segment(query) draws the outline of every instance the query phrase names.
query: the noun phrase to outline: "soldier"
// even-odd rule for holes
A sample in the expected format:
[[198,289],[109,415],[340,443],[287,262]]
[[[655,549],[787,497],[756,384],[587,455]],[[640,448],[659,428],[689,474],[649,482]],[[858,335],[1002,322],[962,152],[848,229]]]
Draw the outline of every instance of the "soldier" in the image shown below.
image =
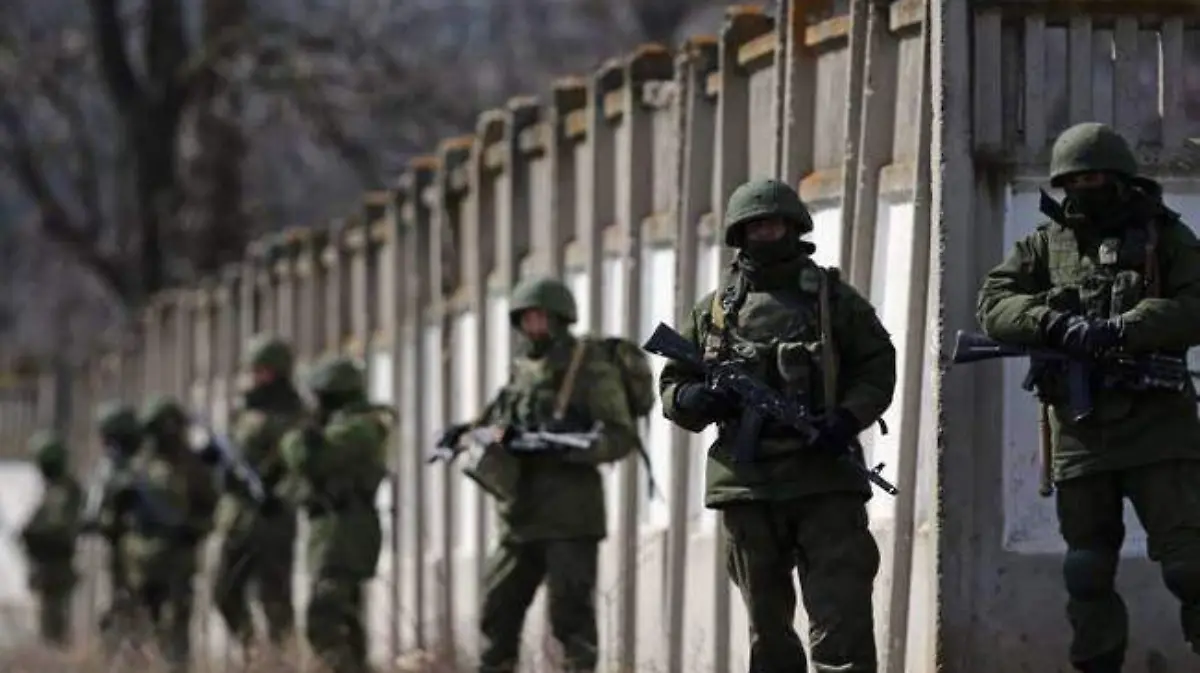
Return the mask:
[[121,540],[130,588],[139,609],[139,621],[153,629],[160,653],[175,671],[187,671],[190,654],[190,621],[193,603],[193,579],[197,572],[201,545],[211,529],[217,496],[210,471],[193,452],[188,441],[189,420],[183,407],[172,398],[153,399],[144,409],[141,420],[144,437],[143,445],[132,464],[132,487],[128,492],[128,501],[118,504],[124,524],[132,531]]
[[214,589],[214,600],[230,631],[249,649],[253,635],[248,591],[251,581],[257,585],[257,594],[266,617],[270,642],[279,649],[292,636],[294,621],[291,586],[297,521],[294,508],[279,497],[277,490],[286,472],[279,445],[286,432],[299,424],[305,413],[304,404],[291,379],[294,361],[292,347],[283,340],[258,335],[248,346],[247,366],[253,379],[234,421],[233,441],[262,481],[267,498],[263,504],[256,504],[242,485],[233,480],[227,481],[219,512],[220,527],[225,534]]
[[[496,498],[501,525],[498,545],[489,561],[480,624],[483,643],[480,673],[510,673],[516,670],[524,617],[539,585],[547,583],[552,632],[563,648],[566,670],[579,673],[594,671],[599,657],[594,597],[599,544],[606,536],[605,499],[599,465],[622,459],[641,446],[618,363],[591,339],[577,339],[569,330],[578,317],[575,299],[565,284],[549,278],[533,278],[518,285],[511,295],[509,317],[519,342],[510,380],[476,422],[448,427],[438,445],[453,446],[471,427],[495,426],[498,440],[477,467],[468,472]],[[604,424],[599,442],[590,449],[512,453],[507,449],[508,428],[579,432],[591,429],[597,421]],[[652,379],[645,384],[652,393]]]
[[879,563],[879,550],[870,532],[865,503],[872,495],[868,481],[833,456],[848,451],[860,452],[855,436],[880,418],[892,401],[895,382],[895,350],[872,306],[831,269],[822,269],[809,258],[815,247],[800,237],[814,228],[809,213],[794,189],[779,181],[759,179],[740,186],[730,197],[725,215],[725,244],[739,249],[722,289],[704,296],[680,331],[712,360],[740,359],[749,373],[803,402],[817,413],[819,434],[811,447],[790,427],[767,421],[760,432],[752,462],[735,462],[732,444],[738,433],[740,413],[733,398],[709,387],[700,374],[671,361],[664,366],[659,385],[664,416],[688,431],[697,432],[716,422],[721,433],[708,454],[706,506],[720,511],[729,542],[728,569],[748,608],[751,640],[750,669],[753,673],[806,671],[806,655],[792,625],[797,604],[791,572],[798,574],[810,623],[811,658],[816,672],[873,672],[878,669],[873,624],[872,590]]
[[106,454],[106,466],[96,475],[98,494],[88,493],[88,507],[85,511],[83,525],[88,532],[94,532],[103,537],[109,548],[108,561],[110,604],[102,613],[99,624],[103,646],[108,654],[114,654],[133,626],[135,611],[129,591],[127,570],[120,550],[124,537],[130,532],[116,507],[118,500],[128,500],[128,490],[131,486],[131,463],[140,446],[142,438],[136,411],[132,406],[113,403],[104,406],[97,413],[99,432]]
[[78,483],[68,472],[68,451],[62,440],[52,432],[37,432],[28,443],[43,479],[44,489],[39,505],[21,532],[21,539],[30,563],[29,587],[40,603],[40,636],[46,643],[61,647],[69,644],[69,625],[70,603],[77,576],[74,567],[74,557],[79,530],[82,492]]
[[[1058,349],[1077,358],[1093,360],[1107,353],[1183,355],[1200,341],[1200,241],[1175,213],[1163,206],[1160,185],[1139,175],[1136,160],[1127,143],[1111,127],[1086,122],[1063,131],[1051,149],[1051,185],[1065,190],[1065,202],[1059,205],[1047,197],[1043,209],[1051,219],[1017,244],[1005,261],[988,273],[978,297],[978,319],[985,332],[998,342]],[[1069,658],[1078,670],[1093,673],[1120,672],[1127,644],[1127,611],[1113,584],[1123,539],[1123,499],[1130,499],[1148,535],[1149,556],[1160,564],[1166,586],[1181,600],[1184,637],[1200,653],[1200,429],[1191,385],[1186,391],[1134,390],[1124,386],[1093,388],[1093,413],[1083,418],[1070,414],[1063,371],[1049,369],[1037,381],[1039,394],[1049,407],[1057,514],[1067,549],[1063,571],[1068,596],[1067,613],[1074,633]]]
[[318,402],[315,423],[289,433],[283,442],[283,456],[289,468],[288,494],[304,507],[309,519],[307,563],[312,583],[306,617],[306,635],[316,654],[333,673],[362,673],[369,670],[367,637],[364,622],[364,584],[374,577],[383,539],[376,503],[377,490],[386,475],[386,441],[391,425],[391,410],[368,403],[364,372],[351,359],[336,357],[317,365],[307,383]]

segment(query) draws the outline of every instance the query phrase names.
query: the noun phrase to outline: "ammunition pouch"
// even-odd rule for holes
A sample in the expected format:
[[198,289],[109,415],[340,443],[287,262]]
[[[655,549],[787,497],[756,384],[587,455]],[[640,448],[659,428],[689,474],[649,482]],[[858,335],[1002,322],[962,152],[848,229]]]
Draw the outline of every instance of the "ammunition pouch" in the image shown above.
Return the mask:
[[467,460],[462,472],[487,493],[502,503],[510,502],[515,498],[521,469],[521,460],[504,449],[502,445],[493,443],[485,446],[473,445],[467,452]]

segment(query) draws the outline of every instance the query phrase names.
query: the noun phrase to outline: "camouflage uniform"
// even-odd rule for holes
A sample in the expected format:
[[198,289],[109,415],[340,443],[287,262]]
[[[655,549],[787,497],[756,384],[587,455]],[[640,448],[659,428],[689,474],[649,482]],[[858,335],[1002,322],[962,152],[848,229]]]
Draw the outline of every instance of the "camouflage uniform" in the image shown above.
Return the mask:
[[[497,445],[490,449],[493,462],[486,469],[481,461],[475,476],[486,481],[489,475],[478,472],[508,473],[509,488],[494,489],[501,526],[499,544],[488,563],[480,626],[483,639],[480,673],[508,673],[516,669],[524,617],[539,585],[547,583],[552,632],[563,647],[567,671],[594,671],[598,655],[595,602],[598,544],[606,535],[605,499],[599,465],[622,459],[641,445],[619,372],[607,352],[571,335],[568,327],[578,319],[574,297],[562,283],[545,277],[523,281],[514,291],[510,303],[510,319],[518,335],[518,352],[509,381],[476,424],[579,432],[590,430],[597,421],[605,425],[599,443],[587,451],[554,451],[514,454]],[[531,339],[517,328],[522,314],[531,308],[546,311],[550,328],[545,338]],[[555,402],[577,347],[583,348],[575,379],[586,384],[574,385],[561,418],[556,418]],[[460,436],[469,426],[457,425],[448,432]]]
[[[832,270],[822,270],[808,257],[815,248],[799,237],[813,228],[810,216],[793,188],[774,180],[756,180],[739,187],[730,197],[725,218],[725,244],[739,249],[722,291],[706,295],[694,308],[680,331],[711,359],[741,359],[750,373],[800,400],[820,415],[818,442],[835,451],[811,451],[794,430],[768,421],[763,426],[753,462],[734,462],[731,443],[738,431],[739,410],[735,401],[711,390],[697,374],[672,361],[665,365],[659,382],[664,416],[691,432],[698,432],[717,422],[721,434],[708,452],[706,506],[720,510],[729,542],[728,567],[749,611],[752,673],[806,671],[805,653],[793,626],[797,601],[791,574],[797,571],[809,620],[812,662],[816,672],[876,672],[877,662],[873,625],[872,590],[880,555],[869,529],[865,501],[872,495],[866,479],[831,456],[853,448],[855,436],[878,419],[891,403],[895,384],[895,350],[871,305]],[[787,227],[782,239],[759,241],[748,238],[747,225],[781,223]],[[822,285],[828,294],[830,346],[823,342]],[[823,354],[826,349],[836,356],[831,364]],[[826,387],[833,388],[836,399],[827,399]]]
[[391,422],[390,409],[368,404],[363,369],[347,358],[335,358],[317,365],[308,384],[318,401],[317,423],[291,432],[283,440],[283,457],[290,471],[286,488],[290,496],[304,507],[310,524],[307,558],[312,583],[306,615],[306,636],[320,660],[334,673],[359,673],[369,670],[367,636],[364,624],[364,584],[374,577],[382,545],[381,523],[375,501],[379,485],[387,477],[386,444]]
[[136,610],[130,590],[124,556],[120,551],[124,537],[131,532],[118,512],[116,502],[128,498],[133,477],[131,463],[142,442],[141,430],[135,409],[129,405],[109,404],[99,410],[97,417],[101,440],[105,448],[107,469],[96,475],[104,480],[94,486],[100,490],[99,511],[94,514],[94,520],[84,520],[85,530],[101,534],[108,546],[108,565],[110,604],[101,614],[99,625],[103,646],[109,654],[115,653],[122,640],[128,637],[133,626]]
[[285,433],[299,424],[304,414],[304,403],[290,381],[294,361],[291,346],[278,339],[258,337],[249,346],[248,369],[269,371],[272,376],[248,389],[233,424],[232,439],[262,481],[268,496],[263,506],[256,505],[243,486],[231,480],[226,486],[219,510],[220,527],[225,532],[214,588],[214,600],[230,631],[247,646],[253,635],[248,589],[253,580],[267,620],[270,641],[278,647],[291,637],[294,627],[294,612],[291,587],[297,521],[294,507],[283,500],[277,490],[286,471],[279,447]]
[[132,463],[131,486],[117,508],[122,523],[130,532],[122,538],[120,549],[126,564],[130,589],[139,611],[139,622],[152,629],[161,654],[176,672],[187,670],[190,654],[190,622],[193,604],[193,580],[198,570],[200,547],[211,529],[217,496],[212,474],[190,447],[187,436],[189,424],[186,413],[179,403],[165,397],[150,402],[142,413],[144,444]]
[[43,496],[36,510],[21,532],[21,539],[30,563],[29,587],[40,603],[40,635],[45,642],[60,646],[68,645],[70,603],[77,577],[74,567],[74,556],[79,529],[82,494],[80,486],[68,473],[68,452],[63,442],[52,433],[39,432],[30,441],[30,448],[44,481]]
[[[1161,186],[1137,175],[1136,160],[1127,144],[1113,129],[1089,122],[1068,129],[1057,140],[1052,150],[1051,185],[1064,187],[1068,198],[1050,220],[1017,244],[1005,261],[988,273],[979,295],[978,319],[986,333],[1000,342],[1057,348],[1085,359],[1113,349],[1133,354],[1161,353],[1181,356],[1200,342],[1200,240],[1161,202]],[[1184,637],[1200,653],[1200,427],[1191,388],[1183,393],[1106,388],[1093,390],[1094,412],[1084,420],[1068,414],[1063,373],[1049,370],[1039,381],[1039,392],[1049,405],[1060,530],[1069,548],[1064,561],[1068,616],[1074,632],[1069,658],[1080,671],[1110,673],[1121,670],[1127,642],[1127,612],[1113,585],[1124,534],[1122,519],[1123,499],[1129,498],[1148,534],[1149,556],[1160,564],[1166,585],[1181,600]],[[1102,184],[1084,185],[1099,174],[1108,177]]]

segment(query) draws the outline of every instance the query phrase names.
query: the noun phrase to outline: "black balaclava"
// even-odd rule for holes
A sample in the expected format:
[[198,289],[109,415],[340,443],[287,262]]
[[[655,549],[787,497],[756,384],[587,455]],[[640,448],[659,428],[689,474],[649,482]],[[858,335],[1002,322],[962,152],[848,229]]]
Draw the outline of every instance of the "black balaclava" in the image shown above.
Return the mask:
[[1102,184],[1079,187],[1064,187],[1065,196],[1064,207],[1070,218],[1084,221],[1089,225],[1101,230],[1119,228],[1126,223],[1129,213],[1128,206],[1133,196],[1133,191],[1127,179],[1117,174],[1111,174],[1111,179]]
[[739,253],[735,263],[755,288],[766,291],[795,284],[799,267],[806,263],[814,248],[812,244],[801,239],[799,227],[795,222],[787,222],[788,230],[781,238],[773,241],[748,241],[743,232]]

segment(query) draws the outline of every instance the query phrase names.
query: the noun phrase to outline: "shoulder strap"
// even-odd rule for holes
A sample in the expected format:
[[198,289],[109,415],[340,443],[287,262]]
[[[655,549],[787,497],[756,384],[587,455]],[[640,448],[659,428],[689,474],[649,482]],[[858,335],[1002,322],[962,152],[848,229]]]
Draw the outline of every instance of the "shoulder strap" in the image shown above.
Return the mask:
[[1157,251],[1159,239],[1159,222],[1157,217],[1149,220],[1146,224],[1147,237],[1145,245],[1144,274],[1145,291],[1148,298],[1154,298],[1161,297],[1161,277],[1159,271],[1158,256]]
[[830,284],[837,278],[829,270],[821,269],[821,277],[818,296],[821,339],[824,406],[828,409],[832,409],[837,403],[837,387],[838,365],[832,325],[830,293]]
[[577,341],[573,350],[572,357],[556,398],[554,412],[554,420],[561,421],[564,417],[573,393],[577,377],[587,346],[587,340],[581,336]]
[[713,294],[710,311],[711,315],[711,324],[718,332],[722,332],[726,329],[728,320],[736,321],[736,314],[745,300],[748,288],[745,279],[737,269],[733,268],[730,272],[726,283],[723,289]]

